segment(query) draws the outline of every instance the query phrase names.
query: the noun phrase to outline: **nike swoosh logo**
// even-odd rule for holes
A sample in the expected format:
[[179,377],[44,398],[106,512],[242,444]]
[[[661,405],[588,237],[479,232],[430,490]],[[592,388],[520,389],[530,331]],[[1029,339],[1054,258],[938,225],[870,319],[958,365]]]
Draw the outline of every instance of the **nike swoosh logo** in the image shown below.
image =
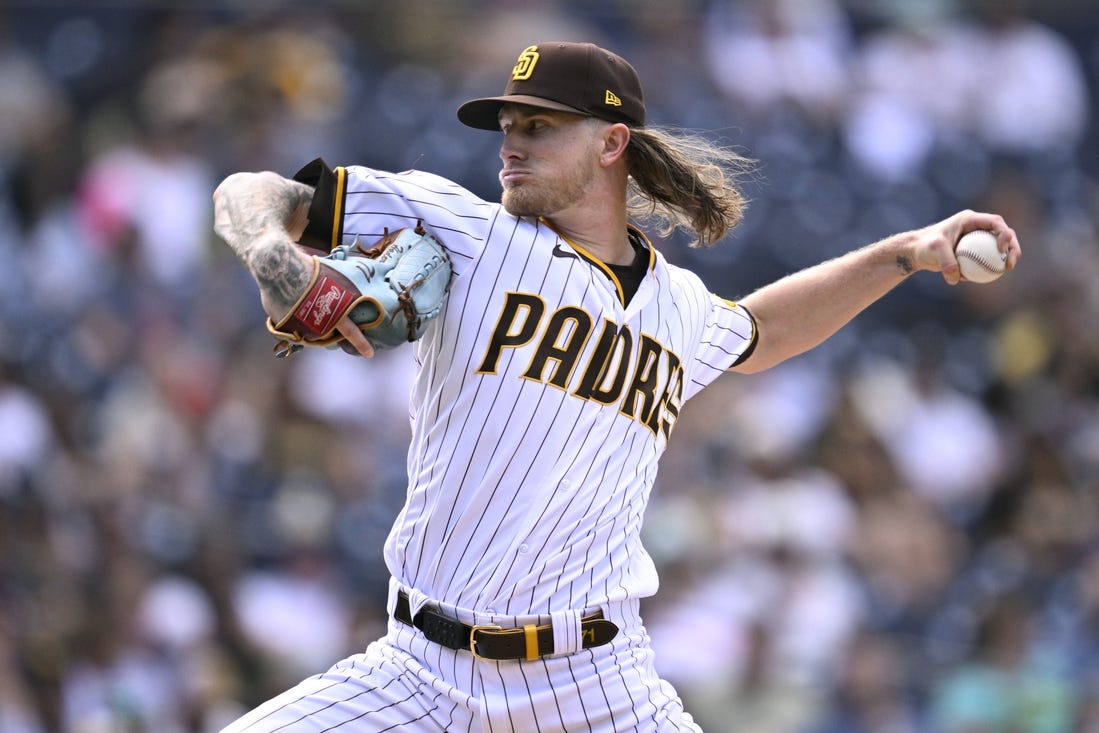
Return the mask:
[[551,253],[554,257],[578,259],[578,256],[574,253],[564,250],[559,243],[555,243]]

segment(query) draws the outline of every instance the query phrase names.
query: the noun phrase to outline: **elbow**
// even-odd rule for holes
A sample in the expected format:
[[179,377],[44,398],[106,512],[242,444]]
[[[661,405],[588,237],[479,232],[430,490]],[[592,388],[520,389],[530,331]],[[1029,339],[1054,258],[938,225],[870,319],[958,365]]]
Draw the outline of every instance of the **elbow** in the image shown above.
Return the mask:
[[213,193],[213,200],[215,205],[233,197],[241,191],[246,189],[253,185],[254,178],[259,174],[243,172],[238,172],[229,175],[217,186]]
[[213,198],[216,204],[219,200],[230,199],[263,190],[267,187],[278,185],[284,179],[276,173],[265,170],[265,172],[240,172],[232,173],[222,180],[213,193]]
[[215,205],[224,200],[238,184],[240,177],[246,175],[242,173],[233,173],[221,181],[214,191],[212,197]]

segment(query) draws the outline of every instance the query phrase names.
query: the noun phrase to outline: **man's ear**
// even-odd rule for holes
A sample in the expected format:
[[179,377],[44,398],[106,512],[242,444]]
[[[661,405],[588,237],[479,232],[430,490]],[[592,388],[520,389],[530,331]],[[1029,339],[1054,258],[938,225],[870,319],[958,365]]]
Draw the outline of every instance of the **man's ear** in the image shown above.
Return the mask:
[[606,128],[602,138],[603,142],[603,148],[601,152],[600,161],[602,165],[607,166],[613,164],[623,157],[630,139],[630,131],[627,125],[620,123],[613,123]]

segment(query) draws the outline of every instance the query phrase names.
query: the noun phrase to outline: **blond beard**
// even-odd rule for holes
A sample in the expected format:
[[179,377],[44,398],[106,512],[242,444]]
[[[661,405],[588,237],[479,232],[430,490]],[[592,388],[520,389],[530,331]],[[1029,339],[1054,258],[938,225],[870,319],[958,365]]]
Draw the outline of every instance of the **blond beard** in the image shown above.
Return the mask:
[[594,175],[594,163],[585,169],[575,169],[571,175],[556,183],[530,183],[503,189],[501,201],[505,209],[514,216],[551,216],[556,212],[567,209],[585,197]]

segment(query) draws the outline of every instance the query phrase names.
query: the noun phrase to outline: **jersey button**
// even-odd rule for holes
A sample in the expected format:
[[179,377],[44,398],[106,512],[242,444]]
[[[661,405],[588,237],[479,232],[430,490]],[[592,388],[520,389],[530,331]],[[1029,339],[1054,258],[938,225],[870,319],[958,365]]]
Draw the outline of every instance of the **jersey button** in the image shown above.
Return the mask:
[[525,543],[519,546],[518,551],[521,554],[526,554],[529,550],[529,546]]

